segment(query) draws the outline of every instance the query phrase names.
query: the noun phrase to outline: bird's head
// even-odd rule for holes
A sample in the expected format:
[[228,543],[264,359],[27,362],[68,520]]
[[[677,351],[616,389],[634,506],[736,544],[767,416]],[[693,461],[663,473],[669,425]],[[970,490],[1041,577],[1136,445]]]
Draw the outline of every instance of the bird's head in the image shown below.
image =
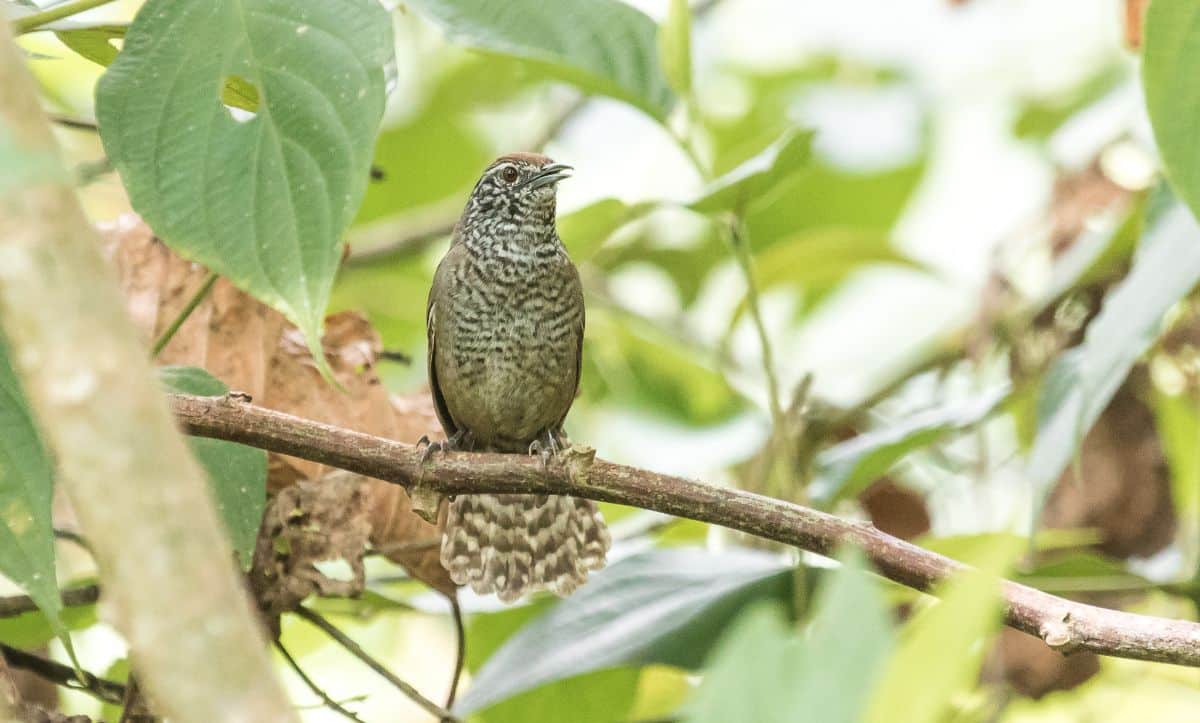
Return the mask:
[[553,227],[556,205],[557,183],[567,177],[572,169],[568,165],[556,163],[544,155],[532,153],[513,153],[498,158],[485,170],[473,189],[466,211],[466,221],[473,223],[498,223],[513,224],[519,227],[548,224]]

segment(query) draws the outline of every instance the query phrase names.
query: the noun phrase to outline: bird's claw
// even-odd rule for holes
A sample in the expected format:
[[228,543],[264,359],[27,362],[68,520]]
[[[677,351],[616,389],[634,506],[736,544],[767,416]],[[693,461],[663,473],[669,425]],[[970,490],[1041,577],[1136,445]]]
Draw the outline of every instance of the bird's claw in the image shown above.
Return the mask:
[[446,440],[434,442],[429,439],[427,435],[423,435],[417,442],[417,447],[422,450],[420,461],[421,466],[424,466],[435,453],[455,451],[462,449],[467,438],[464,432],[460,430]]
[[539,456],[542,463],[543,469],[548,469],[552,460],[557,458],[565,447],[566,435],[560,431],[548,430],[544,435],[530,443],[528,451],[531,456]]

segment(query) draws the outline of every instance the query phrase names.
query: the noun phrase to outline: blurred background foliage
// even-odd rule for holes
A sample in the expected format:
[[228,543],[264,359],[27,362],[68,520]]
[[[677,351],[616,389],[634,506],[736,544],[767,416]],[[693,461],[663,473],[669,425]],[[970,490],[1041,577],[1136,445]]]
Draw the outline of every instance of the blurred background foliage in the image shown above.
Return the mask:
[[[1191,720],[1200,702],[1196,673],[1163,665],[1059,655],[1028,635],[1000,629],[994,576],[1006,575],[1062,596],[1154,614],[1195,619],[1200,598],[1200,420],[1194,223],[1164,184],[1138,74],[1141,3],[1118,0],[853,0],[834,4],[788,0],[706,0],[691,7],[690,72],[680,75],[678,44],[659,47],[640,19],[605,3],[559,15],[552,3],[513,3],[507,34],[492,29],[482,1],[416,0],[392,5],[397,60],[365,198],[350,228],[330,311],[363,311],[396,361],[382,361],[378,372],[396,395],[423,389],[425,294],[454,222],[481,168],[502,152],[539,149],[578,170],[560,192],[560,231],[583,276],[589,305],[583,383],[567,429],[609,459],[775,494],[848,515],[980,567],[980,575],[947,582],[943,604],[868,575],[866,563],[848,552],[838,567],[688,521],[605,505],[617,541],[612,566],[567,601],[539,598],[509,608],[459,592],[466,615],[467,673],[458,709],[475,721],[976,721]],[[313,603],[382,660],[436,700],[445,690],[454,659],[454,632],[441,599],[382,559],[371,559],[368,596]],[[355,668],[309,628],[284,618],[283,640],[322,686],[370,720],[425,720],[422,712]],[[88,120],[99,66],[68,51],[71,37],[35,32],[22,40],[52,113]],[[60,135],[92,216],[109,219],[129,206],[94,133],[63,126]],[[121,677],[122,644],[87,606],[63,614],[84,666]],[[40,612],[0,621],[0,642],[65,654]],[[60,541],[60,580],[89,574],[85,555]],[[84,17],[122,27],[140,5],[126,0]],[[630,0],[654,22],[680,22],[669,0]],[[63,709],[99,714],[92,700],[63,692]],[[624,24],[635,29],[599,55],[588,50]],[[305,720],[338,720],[329,709],[309,707]],[[738,259],[740,242],[753,270],[753,291]],[[728,191],[746,168],[762,174]],[[628,74],[627,56],[639,58],[644,72]],[[521,12],[547,20],[527,30]],[[758,320],[773,352],[764,359]],[[312,695],[289,678],[299,701]],[[804,140],[780,146],[798,128]]]

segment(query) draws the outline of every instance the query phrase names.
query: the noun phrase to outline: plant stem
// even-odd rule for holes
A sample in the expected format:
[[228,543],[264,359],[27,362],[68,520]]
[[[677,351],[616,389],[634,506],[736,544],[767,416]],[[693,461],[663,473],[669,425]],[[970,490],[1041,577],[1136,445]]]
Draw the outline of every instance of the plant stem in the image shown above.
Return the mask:
[[198,289],[170,325],[156,341],[152,350],[151,357],[156,358],[167,345],[173,337],[207,295],[219,277],[216,272],[209,272]]
[[84,12],[109,3],[114,0],[77,0],[73,2],[69,2],[16,19],[12,24],[15,34],[19,35],[35,31],[50,23]]

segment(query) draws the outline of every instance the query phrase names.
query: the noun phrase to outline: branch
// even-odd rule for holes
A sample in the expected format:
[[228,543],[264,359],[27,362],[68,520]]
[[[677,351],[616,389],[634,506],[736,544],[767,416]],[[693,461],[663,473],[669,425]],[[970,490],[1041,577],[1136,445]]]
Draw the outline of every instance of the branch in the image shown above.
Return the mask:
[[293,721],[298,719],[272,669],[262,628],[232,561],[233,555],[201,469],[176,429],[137,330],[130,319],[113,271],[70,183],[32,78],[5,22],[0,22],[0,129],[38,172],[19,175],[5,190],[0,221],[0,323],[12,350],[10,356],[56,464],[55,478],[69,498],[95,556],[105,594],[104,616],[125,638],[147,694],[166,717],[177,723],[224,721]]
[[300,605],[293,612],[325,633],[349,652],[401,691],[408,697],[438,719],[439,723],[459,723],[458,719],[423,695],[412,686],[398,677],[370,655],[353,640],[317,612]]
[[331,697],[311,679],[282,643],[276,639],[275,647],[293,671],[312,692],[318,696],[323,705],[338,713],[349,720],[359,723],[364,723],[356,714],[345,708]]
[[[595,459],[586,473],[571,475],[557,465],[545,471],[537,459],[520,455],[457,453],[436,454],[422,469],[418,447],[308,420],[248,404],[235,396],[202,397],[171,395],[174,410],[186,433],[237,442],[322,463],[405,486],[448,494],[479,493],[563,494],[634,506],[731,528],[828,556],[842,545],[854,545],[865,552],[882,575],[923,592],[967,568],[963,564],[883,533],[868,523],[854,522],[785,501]],[[1066,600],[1008,580],[1003,585],[1006,625],[1037,636],[1059,652],[1087,651],[1109,656],[1200,667],[1200,624],[1117,611]]]
[[[70,607],[83,606],[95,603],[99,600],[100,590],[98,584],[63,590],[61,596],[63,607]],[[38,610],[38,606],[28,596],[19,595],[0,598],[0,619],[14,617]]]
[[104,702],[119,705],[123,702],[125,694],[125,685],[98,677],[85,671],[76,672],[73,668],[28,652],[23,651],[4,644],[0,644],[0,654],[10,667],[26,670],[46,680],[61,686],[86,693]]

